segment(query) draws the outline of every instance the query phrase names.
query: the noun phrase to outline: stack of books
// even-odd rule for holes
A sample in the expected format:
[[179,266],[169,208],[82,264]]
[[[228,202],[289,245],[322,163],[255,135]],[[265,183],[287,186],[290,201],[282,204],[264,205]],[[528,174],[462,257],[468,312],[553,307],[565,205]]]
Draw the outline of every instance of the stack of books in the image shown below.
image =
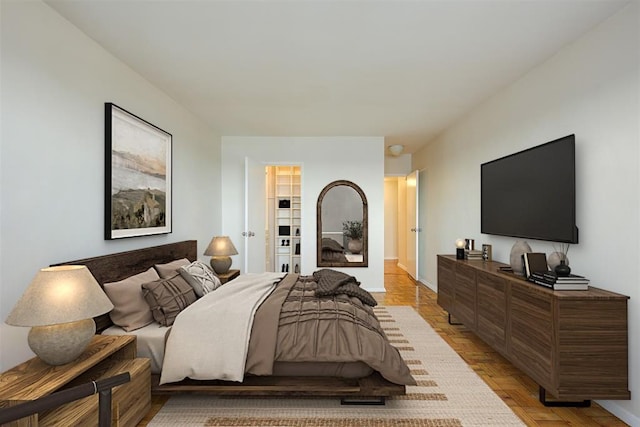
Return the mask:
[[590,280],[582,276],[571,274],[568,276],[557,276],[555,272],[551,271],[537,271],[530,274],[529,280],[537,284],[557,290],[588,290]]
[[483,259],[481,250],[465,250],[465,255],[468,260],[481,260]]

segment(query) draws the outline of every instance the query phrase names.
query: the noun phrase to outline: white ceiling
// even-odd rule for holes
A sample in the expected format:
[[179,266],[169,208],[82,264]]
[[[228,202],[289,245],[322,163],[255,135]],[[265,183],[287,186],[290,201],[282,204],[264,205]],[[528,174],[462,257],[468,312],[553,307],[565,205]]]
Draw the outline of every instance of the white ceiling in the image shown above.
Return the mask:
[[493,94],[514,81],[623,7],[629,0],[456,0],[408,1],[400,0],[326,1],[103,0],[45,0],[53,8],[97,42],[224,136],[386,136],[386,145],[404,144],[407,152],[413,152]]

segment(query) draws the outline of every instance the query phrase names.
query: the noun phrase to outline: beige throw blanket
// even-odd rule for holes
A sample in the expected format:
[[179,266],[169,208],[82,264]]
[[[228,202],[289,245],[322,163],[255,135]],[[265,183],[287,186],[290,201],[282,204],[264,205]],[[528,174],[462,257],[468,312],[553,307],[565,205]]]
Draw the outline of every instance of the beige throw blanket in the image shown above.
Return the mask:
[[277,283],[285,274],[281,273],[263,273],[259,274],[244,274],[214,291],[207,294],[188,307],[177,316],[167,340],[160,384],[180,381],[186,378],[197,379],[218,379],[230,381],[242,381],[244,377],[246,360],[251,330],[256,310],[274,289]]

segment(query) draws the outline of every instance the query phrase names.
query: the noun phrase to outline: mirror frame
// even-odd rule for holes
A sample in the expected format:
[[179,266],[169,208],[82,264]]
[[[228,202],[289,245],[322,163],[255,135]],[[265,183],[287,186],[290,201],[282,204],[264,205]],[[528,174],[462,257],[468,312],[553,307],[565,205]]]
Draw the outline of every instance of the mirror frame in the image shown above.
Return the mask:
[[[317,236],[317,246],[316,250],[317,254],[317,267],[368,267],[368,205],[366,197],[362,189],[356,184],[347,180],[338,180],[330,183],[324,187],[318,197],[317,204]],[[363,260],[359,262],[346,262],[322,261],[322,249],[321,245],[322,237],[322,202],[327,192],[336,186],[347,186],[352,188],[360,195],[362,203],[363,221],[363,251],[362,249]]]

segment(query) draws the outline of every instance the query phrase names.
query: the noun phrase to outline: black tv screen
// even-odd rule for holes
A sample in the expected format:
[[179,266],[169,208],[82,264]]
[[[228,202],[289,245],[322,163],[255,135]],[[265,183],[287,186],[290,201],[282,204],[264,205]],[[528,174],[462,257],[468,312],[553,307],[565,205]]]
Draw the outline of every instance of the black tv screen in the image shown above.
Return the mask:
[[575,135],[570,135],[481,165],[481,233],[508,236],[557,242],[578,243],[578,230],[575,223]]

